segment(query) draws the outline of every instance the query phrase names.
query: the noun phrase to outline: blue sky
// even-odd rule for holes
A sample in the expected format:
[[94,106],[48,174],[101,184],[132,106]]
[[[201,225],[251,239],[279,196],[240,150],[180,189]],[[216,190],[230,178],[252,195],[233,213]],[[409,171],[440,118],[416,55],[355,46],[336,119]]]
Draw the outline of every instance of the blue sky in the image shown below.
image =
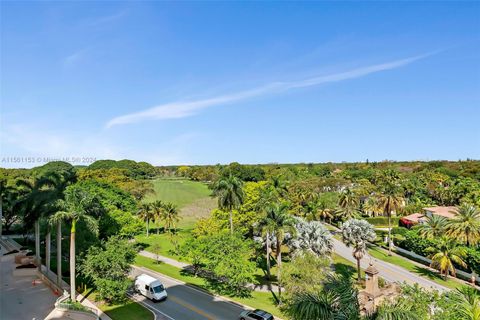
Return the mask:
[[40,165],[47,158],[69,158],[80,164],[82,158],[143,160],[156,164],[212,164],[236,161],[243,163],[354,161],[460,159],[480,157],[480,2],[305,2],[301,3],[259,2],[73,2],[1,3],[1,167]]

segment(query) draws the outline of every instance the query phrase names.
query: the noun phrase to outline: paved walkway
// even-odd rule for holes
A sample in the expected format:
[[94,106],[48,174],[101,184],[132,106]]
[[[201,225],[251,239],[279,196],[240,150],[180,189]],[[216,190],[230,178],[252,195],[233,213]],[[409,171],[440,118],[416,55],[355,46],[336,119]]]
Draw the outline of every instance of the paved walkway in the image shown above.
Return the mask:
[[[146,251],[140,251],[139,254],[145,257],[160,261],[167,264],[174,266],[181,269],[187,268],[190,264],[178,261],[177,260],[160,255],[157,255],[153,253]],[[278,289],[277,285],[272,284],[270,289],[268,285],[264,284],[265,285],[257,285],[251,284],[250,287],[252,287],[254,291],[264,292],[268,292],[273,291],[277,293]]]
[[[435,282],[414,274],[403,268],[383,261],[372,257],[368,253],[361,261],[362,270],[368,267],[371,260],[379,271],[379,275],[389,282],[405,282],[411,285],[417,283],[421,286],[427,288],[431,288],[442,292],[450,289]],[[334,238],[333,239],[335,253],[356,264],[356,259],[352,255],[352,249],[347,247],[344,243]]]
[[5,320],[16,320],[20,319],[33,320],[37,320],[44,319],[54,308],[54,304],[57,298],[49,287],[39,281],[37,276],[14,276],[13,272],[16,266],[14,262],[14,254],[3,256],[7,250],[2,246],[0,250],[0,319]]

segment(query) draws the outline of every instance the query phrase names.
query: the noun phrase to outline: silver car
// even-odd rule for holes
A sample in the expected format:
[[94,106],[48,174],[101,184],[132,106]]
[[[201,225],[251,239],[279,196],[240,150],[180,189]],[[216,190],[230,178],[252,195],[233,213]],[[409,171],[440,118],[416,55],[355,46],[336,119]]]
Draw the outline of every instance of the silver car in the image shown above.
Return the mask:
[[274,319],[273,315],[265,311],[258,309],[254,310],[246,310],[241,313],[239,317],[240,320],[274,320]]

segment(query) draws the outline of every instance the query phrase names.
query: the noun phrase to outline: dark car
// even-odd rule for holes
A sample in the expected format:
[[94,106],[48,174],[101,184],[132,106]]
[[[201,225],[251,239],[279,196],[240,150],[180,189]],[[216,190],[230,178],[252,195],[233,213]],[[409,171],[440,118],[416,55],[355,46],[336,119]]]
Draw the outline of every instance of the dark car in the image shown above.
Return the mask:
[[274,320],[274,319],[273,315],[265,311],[258,309],[254,310],[246,310],[241,313],[239,317],[240,320]]

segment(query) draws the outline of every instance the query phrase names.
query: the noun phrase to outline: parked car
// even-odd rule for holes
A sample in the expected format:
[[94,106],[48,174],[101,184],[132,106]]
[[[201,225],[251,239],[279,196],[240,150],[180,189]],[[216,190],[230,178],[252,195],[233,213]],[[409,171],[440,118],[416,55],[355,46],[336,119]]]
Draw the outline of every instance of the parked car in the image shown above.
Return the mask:
[[167,299],[167,293],[163,285],[159,280],[152,277],[146,274],[141,274],[136,278],[135,283],[135,290],[146,297],[154,301],[159,301]]
[[274,320],[274,319],[273,315],[265,311],[258,309],[254,310],[246,310],[242,312],[241,313],[239,317],[240,320]]

